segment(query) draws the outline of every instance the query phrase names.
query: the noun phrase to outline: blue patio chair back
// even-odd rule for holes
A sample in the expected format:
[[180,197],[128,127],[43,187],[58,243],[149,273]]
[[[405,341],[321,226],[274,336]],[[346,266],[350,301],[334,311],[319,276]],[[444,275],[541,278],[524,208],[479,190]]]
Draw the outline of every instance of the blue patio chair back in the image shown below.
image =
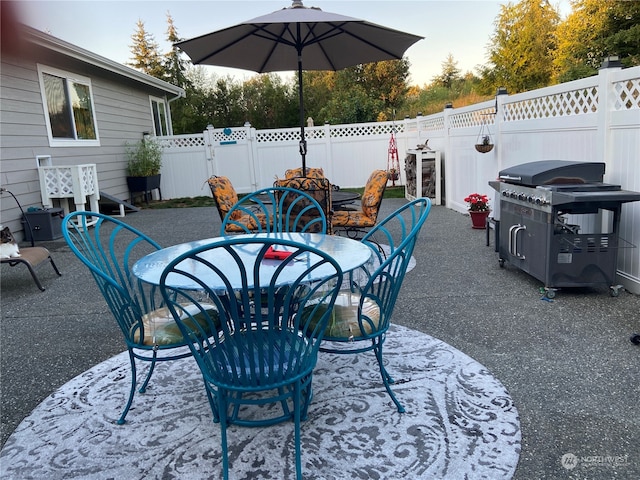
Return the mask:
[[123,424],[132,403],[138,382],[136,360],[150,362],[147,374],[139,389],[141,393],[145,392],[157,361],[173,360],[190,356],[191,352],[184,348],[186,343],[168,311],[164,307],[157,287],[144,284],[131,274],[131,267],[139,258],[160,248],[159,244],[141,232],[119,220],[96,212],[78,211],[68,215],[63,219],[62,228],[64,237],[71,250],[90,271],[122,333],[128,350],[131,368],[131,382],[128,400],[117,423]]
[[275,186],[258,190],[243,197],[228,211],[223,220],[221,228],[221,235],[232,233],[262,233],[285,232],[327,233],[327,218],[322,206],[310,195],[303,191],[292,188]]
[[[324,335],[324,341],[320,351],[335,353],[359,353],[374,350],[385,387],[400,413],[405,411],[395,396],[390,386],[393,380],[384,367],[382,353],[385,336],[389,328],[395,304],[408,268],[417,239],[430,211],[431,203],[428,198],[419,198],[406,204],[381,221],[366,234],[361,241],[368,245],[374,253],[373,261],[352,273],[350,277],[350,288],[341,291],[336,301],[332,315]],[[340,347],[332,346],[331,342],[342,343]]]
[[[247,426],[265,426],[288,420],[294,420],[296,468],[297,478],[301,478],[300,439],[300,422],[305,419],[312,394],[312,372],[316,364],[319,345],[343,277],[340,267],[331,257],[315,248],[281,239],[237,237],[211,243],[185,253],[169,264],[161,275],[160,290],[184,337],[190,340],[189,345],[201,371],[214,419],[220,423],[224,479],[228,478],[229,465],[227,442],[227,426],[232,423]],[[272,246],[288,248],[292,253],[286,260],[281,261],[264,258]],[[201,304],[203,298],[215,305],[217,316],[209,316],[206,307]],[[252,301],[264,291],[268,291],[267,302]],[[197,321],[196,314],[208,320],[208,325]],[[240,255],[242,251],[251,252],[249,261]],[[213,328],[220,332],[216,335],[208,335]]]

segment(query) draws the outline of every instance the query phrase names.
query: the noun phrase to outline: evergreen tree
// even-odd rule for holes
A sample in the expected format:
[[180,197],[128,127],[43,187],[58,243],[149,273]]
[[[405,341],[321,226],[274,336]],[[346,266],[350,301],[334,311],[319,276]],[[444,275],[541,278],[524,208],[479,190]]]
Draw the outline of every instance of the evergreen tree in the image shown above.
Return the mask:
[[453,56],[451,53],[449,53],[446,60],[442,64],[442,73],[439,75],[433,78],[433,84],[444,87],[448,89],[452,88],[456,82],[459,82],[462,78],[461,73]]
[[165,74],[163,65],[162,58],[159,52],[159,47],[152,34],[147,32],[143,21],[139,19],[136,25],[137,29],[131,37],[133,44],[129,46],[133,56],[128,65],[146,74],[153,76],[157,78],[164,79]]
[[167,13],[167,24],[166,39],[172,46],[170,51],[164,55],[164,60],[163,64],[166,76],[165,80],[172,84],[186,89],[188,85],[188,81],[186,77],[187,63],[182,57],[182,54],[179,48],[173,44],[182,40],[179,36],[172,17],[168,11]]

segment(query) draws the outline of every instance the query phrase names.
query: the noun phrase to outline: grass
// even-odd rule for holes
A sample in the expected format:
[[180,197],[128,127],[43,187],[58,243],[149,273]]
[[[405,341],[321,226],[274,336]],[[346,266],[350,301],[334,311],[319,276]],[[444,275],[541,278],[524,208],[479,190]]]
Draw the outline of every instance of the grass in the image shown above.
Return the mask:
[[[197,196],[199,197],[187,198],[181,198],[159,201],[151,201],[148,206],[145,204],[137,205],[142,208],[154,209],[175,208],[200,207],[211,207],[215,206],[215,202],[213,198],[208,196]],[[394,187],[386,187],[384,198],[404,198],[405,194],[404,190],[404,186],[398,186]],[[344,191],[354,192],[362,194],[365,188],[345,188]]]

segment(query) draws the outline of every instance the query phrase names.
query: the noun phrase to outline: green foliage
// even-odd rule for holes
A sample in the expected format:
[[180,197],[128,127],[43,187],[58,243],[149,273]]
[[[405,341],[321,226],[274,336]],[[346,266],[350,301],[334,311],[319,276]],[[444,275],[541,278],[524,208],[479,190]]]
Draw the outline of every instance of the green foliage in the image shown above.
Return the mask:
[[126,154],[128,162],[127,167],[127,175],[134,177],[145,177],[159,174],[162,164],[162,147],[155,141],[151,139],[143,139],[133,145],[125,144]]
[[640,65],[640,1],[629,1],[575,0],[572,4],[572,13],[558,26],[558,50],[554,62],[556,81],[561,82],[582,78],[596,74],[604,57],[610,54],[617,54],[625,66]]
[[495,92],[498,87],[506,87],[511,94],[531,90],[549,85],[552,77],[553,69],[553,56],[556,49],[556,29],[560,20],[559,12],[546,1],[536,0],[523,0],[515,4],[511,3],[501,6],[501,12],[496,21],[496,30],[490,41],[489,52],[490,65],[482,70],[484,93]]

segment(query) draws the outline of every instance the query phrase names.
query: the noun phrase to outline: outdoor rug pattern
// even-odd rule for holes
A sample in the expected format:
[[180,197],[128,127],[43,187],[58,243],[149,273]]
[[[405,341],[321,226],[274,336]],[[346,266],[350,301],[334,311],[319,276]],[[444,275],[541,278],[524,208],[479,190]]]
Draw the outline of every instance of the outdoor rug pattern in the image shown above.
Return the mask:
[[[338,355],[321,353],[314,375],[314,396],[307,419],[302,426],[302,450],[303,472],[306,479],[495,479],[512,478],[519,458],[521,439],[518,412],[504,386],[476,361],[443,342],[405,327],[392,326],[385,343],[385,355],[389,371],[396,381],[394,390],[407,411],[399,415],[384,389],[373,353]],[[198,368],[192,358],[158,365],[146,394],[137,394],[124,426],[115,424],[129,389],[129,361],[124,352],[76,377],[51,395],[21,423],[0,453],[0,479],[170,479],[221,478],[220,439],[219,424],[214,424]],[[292,422],[261,428],[230,426],[228,436],[230,451],[230,479],[289,479],[295,477]]]

